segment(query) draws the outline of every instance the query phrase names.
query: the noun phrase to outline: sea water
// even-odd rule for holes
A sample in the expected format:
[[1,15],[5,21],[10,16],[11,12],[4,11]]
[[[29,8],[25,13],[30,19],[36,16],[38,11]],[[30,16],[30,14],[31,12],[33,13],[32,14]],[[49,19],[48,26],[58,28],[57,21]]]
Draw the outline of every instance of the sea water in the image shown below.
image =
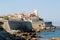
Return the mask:
[[42,32],[38,33],[38,35],[44,37],[39,39],[41,40],[48,40],[50,38],[60,38],[60,30],[56,30],[53,32]]

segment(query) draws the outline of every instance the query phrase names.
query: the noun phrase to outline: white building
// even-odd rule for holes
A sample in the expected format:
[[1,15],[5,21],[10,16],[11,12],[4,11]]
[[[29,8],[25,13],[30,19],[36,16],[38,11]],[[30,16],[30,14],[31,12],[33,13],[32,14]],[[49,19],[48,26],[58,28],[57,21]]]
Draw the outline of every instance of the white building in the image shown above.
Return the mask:
[[0,17],[0,20],[4,20],[4,17]]

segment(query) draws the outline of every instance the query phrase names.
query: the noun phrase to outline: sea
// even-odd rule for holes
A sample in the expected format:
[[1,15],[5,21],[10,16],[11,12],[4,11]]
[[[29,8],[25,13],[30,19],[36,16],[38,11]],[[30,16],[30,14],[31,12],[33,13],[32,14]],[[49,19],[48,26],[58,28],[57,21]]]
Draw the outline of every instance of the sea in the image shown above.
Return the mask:
[[60,30],[56,30],[53,32],[43,32],[37,33],[37,35],[42,37],[44,38],[40,38],[37,40],[47,40],[51,38],[60,38]]

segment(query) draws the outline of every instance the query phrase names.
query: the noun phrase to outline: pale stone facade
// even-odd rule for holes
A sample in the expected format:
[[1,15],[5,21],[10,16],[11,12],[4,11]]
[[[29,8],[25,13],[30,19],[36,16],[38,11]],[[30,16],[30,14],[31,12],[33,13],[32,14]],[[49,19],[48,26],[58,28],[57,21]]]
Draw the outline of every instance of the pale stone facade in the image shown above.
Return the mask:
[[37,9],[36,11],[35,9],[33,13],[26,14],[22,13],[24,14],[20,14],[8,15],[9,19],[10,20],[22,20],[23,18],[24,21],[28,21],[32,22],[32,19],[37,19],[38,17]]
[[4,20],[4,18],[0,16],[0,20]]
[[38,32],[44,29],[45,28],[45,24],[44,21],[40,21],[38,22],[32,22],[32,26],[36,32]]

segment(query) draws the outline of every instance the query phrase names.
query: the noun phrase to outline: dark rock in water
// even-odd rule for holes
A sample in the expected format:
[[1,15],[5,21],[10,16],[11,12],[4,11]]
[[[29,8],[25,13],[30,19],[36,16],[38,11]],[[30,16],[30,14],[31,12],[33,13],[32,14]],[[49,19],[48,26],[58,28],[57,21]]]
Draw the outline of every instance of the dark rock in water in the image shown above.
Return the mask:
[[32,26],[31,22],[19,21],[8,21],[10,28],[10,29],[15,30],[20,30],[24,32],[32,32]]
[[1,31],[5,30],[1,27],[3,26],[0,26],[0,31]]
[[2,22],[0,22],[0,25],[5,24]]
[[26,40],[22,37],[18,37],[9,33],[4,30],[0,31],[0,40]]

